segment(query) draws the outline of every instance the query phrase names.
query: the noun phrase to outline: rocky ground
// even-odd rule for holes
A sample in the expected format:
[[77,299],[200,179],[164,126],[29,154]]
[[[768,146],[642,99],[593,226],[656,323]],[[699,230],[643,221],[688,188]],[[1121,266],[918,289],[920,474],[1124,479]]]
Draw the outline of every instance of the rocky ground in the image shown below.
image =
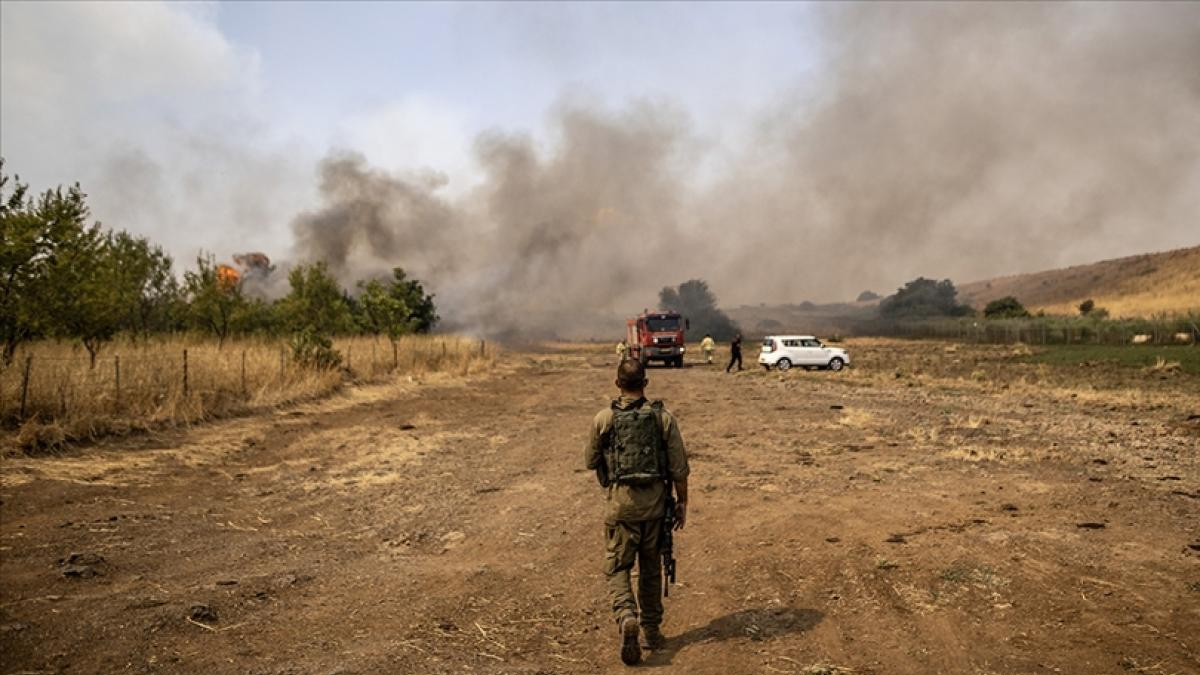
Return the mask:
[[[1198,673],[1200,663],[1200,377],[1171,371],[1028,365],[1021,349],[870,340],[850,343],[857,366],[845,372],[725,373],[707,366],[652,370],[649,394],[663,399],[679,418],[693,461],[691,522],[677,538],[679,581],[667,602],[667,648],[649,655],[644,666],[664,672],[837,674]],[[612,396],[613,364],[607,347],[559,346],[506,354],[488,375],[360,387],[336,397],[272,414],[105,442],[51,457],[5,457],[0,486],[0,673],[374,674],[379,673],[622,673],[602,583],[601,494],[580,463],[588,420]]]

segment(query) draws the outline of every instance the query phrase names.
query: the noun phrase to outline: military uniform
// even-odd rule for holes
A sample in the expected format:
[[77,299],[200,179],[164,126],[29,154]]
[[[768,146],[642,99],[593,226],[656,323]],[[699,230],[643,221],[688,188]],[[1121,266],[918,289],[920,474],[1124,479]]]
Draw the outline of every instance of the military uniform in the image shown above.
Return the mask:
[[[668,487],[662,480],[643,486],[610,484],[606,489],[606,505],[605,524],[606,556],[604,568],[615,618],[619,624],[626,616],[637,616],[642,627],[656,629],[662,622],[662,576],[659,547]],[[666,451],[667,471],[671,480],[680,481],[687,478],[689,471],[687,456],[677,423],[668,411],[661,409],[657,411]],[[613,408],[609,407],[599,412],[594,418],[589,441],[585,450],[585,462],[588,469],[595,470],[603,464],[613,428]],[[629,410],[640,404],[649,405],[645,400],[623,396],[616,401],[616,408]],[[631,572],[636,560],[640,573],[636,601],[631,585]]]

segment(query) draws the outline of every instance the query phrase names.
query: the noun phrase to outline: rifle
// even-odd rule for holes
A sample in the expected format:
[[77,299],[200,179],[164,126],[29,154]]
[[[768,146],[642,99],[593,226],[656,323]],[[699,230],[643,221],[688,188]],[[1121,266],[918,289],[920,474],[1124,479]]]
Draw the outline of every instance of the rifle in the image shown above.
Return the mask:
[[672,492],[672,486],[668,481],[660,545],[660,549],[662,560],[663,575],[666,579],[663,585],[664,597],[669,597],[669,585],[676,582],[676,561],[673,555],[673,531],[674,527],[676,502]]

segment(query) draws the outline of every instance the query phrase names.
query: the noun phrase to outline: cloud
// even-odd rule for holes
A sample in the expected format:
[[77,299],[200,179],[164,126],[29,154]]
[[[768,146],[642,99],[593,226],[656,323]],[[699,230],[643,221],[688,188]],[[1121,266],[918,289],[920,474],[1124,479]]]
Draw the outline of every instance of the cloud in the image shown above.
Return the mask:
[[279,137],[261,111],[257,53],[231,44],[216,27],[212,13],[183,4],[141,2],[133,3],[4,3],[0,17],[0,83],[0,151],[10,169],[39,189],[77,180],[83,184],[95,217],[107,225],[150,236],[187,264],[200,248],[267,246],[274,235],[286,237],[286,221],[309,198],[310,170],[295,163],[315,161],[299,142]]

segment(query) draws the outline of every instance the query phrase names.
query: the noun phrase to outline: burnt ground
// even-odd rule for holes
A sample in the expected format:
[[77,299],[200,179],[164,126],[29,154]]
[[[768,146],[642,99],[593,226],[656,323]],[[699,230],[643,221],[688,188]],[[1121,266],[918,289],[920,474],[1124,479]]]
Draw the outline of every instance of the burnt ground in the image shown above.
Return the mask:
[[[663,673],[1091,674],[1200,673],[1200,428],[1197,375],[1133,369],[1048,367],[1025,364],[1012,349],[862,340],[850,345],[858,366],[846,372],[724,373],[713,367],[652,370],[650,391],[678,415],[693,461],[691,522],[677,538],[679,580],[667,602],[668,648],[649,656],[644,667]],[[4,457],[0,510],[0,673],[170,673],[338,675],[389,673],[622,673],[602,582],[601,496],[592,476],[579,468],[588,420],[611,397],[612,363],[607,348],[562,347],[505,355],[495,371],[479,377],[374,385],[277,413],[110,441],[51,457]]]

